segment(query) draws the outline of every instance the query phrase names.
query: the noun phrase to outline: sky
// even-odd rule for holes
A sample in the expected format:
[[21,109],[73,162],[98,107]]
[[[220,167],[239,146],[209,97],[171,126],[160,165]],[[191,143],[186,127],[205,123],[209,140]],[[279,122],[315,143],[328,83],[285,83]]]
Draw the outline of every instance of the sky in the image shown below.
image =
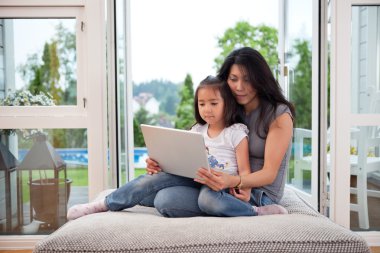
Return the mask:
[[[265,24],[277,28],[279,23],[279,11],[278,0],[194,0],[131,0],[131,15],[130,19],[131,33],[131,59],[132,79],[134,83],[146,82],[155,79],[163,79],[178,83],[183,82],[187,74],[191,74],[195,85],[208,75],[215,75],[214,60],[221,52],[217,47],[217,37],[222,36],[225,30],[234,26],[239,21],[248,21],[251,25]],[[25,62],[27,55],[33,52],[42,52],[44,42],[53,36],[56,22],[52,19],[42,21],[37,19],[24,21],[18,20],[15,24],[15,66]],[[310,12],[302,11],[309,7],[306,0],[292,0],[296,4],[290,8],[291,17],[289,23],[294,28],[295,34],[312,34],[308,29],[311,22]],[[19,76],[16,81],[19,87],[21,81]]]
[[[157,78],[161,78],[176,82],[183,82],[187,73],[191,74],[195,85],[208,75],[215,75],[214,60],[221,52],[217,47],[217,37],[221,37],[226,29],[234,27],[237,21],[247,21],[252,25],[265,24],[279,29],[279,0],[194,0],[159,0],[131,0],[131,30],[132,78],[134,82],[142,82]],[[305,37],[311,38],[311,1],[305,0],[291,0],[288,7],[289,15],[289,36],[298,38]]]
[[198,83],[205,77],[216,72],[214,68],[214,59],[219,55],[220,51],[217,47],[217,37],[222,36],[225,30],[235,26],[237,21],[247,21],[253,25],[264,23],[265,24],[278,28],[278,0],[259,1],[255,0],[189,0],[185,1],[169,0],[141,0],[135,1],[131,0],[131,24],[132,78],[134,82],[142,82],[160,78],[176,82],[183,82],[187,73],[191,74],[194,83]]

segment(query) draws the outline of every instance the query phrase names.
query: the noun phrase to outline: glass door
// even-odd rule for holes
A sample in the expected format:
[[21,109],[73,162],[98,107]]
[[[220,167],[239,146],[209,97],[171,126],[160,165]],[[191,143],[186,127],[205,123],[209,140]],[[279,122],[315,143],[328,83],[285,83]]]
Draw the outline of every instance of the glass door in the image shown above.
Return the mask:
[[[9,7],[1,7],[0,12],[0,32],[1,36],[0,59],[0,111],[1,115],[0,140],[1,155],[0,162],[0,201],[1,205],[0,230],[2,235],[47,234],[54,231],[66,222],[66,211],[70,205],[88,201],[88,160],[87,125],[82,115],[86,114],[84,81],[83,83],[82,52],[83,33],[81,28],[83,8],[75,8],[29,7],[25,8]],[[80,119],[69,124],[63,119],[68,115]],[[52,17],[53,12],[58,13]]]
[[344,1],[333,3],[332,48],[332,75],[332,102],[335,106],[332,110],[332,135],[335,136],[331,151],[332,159],[331,170],[334,175],[331,187],[334,191],[332,204],[334,220],[338,223],[362,234],[369,242],[380,243],[379,226],[380,215],[378,211],[380,207],[380,156],[379,152],[380,142],[380,50],[380,1]]
[[318,85],[318,79],[315,80],[314,75],[318,72],[318,68],[313,68],[313,60],[318,42],[318,33],[314,33],[313,18],[318,17],[318,13],[312,5],[319,1],[306,0],[286,0],[280,1],[280,40],[279,44],[280,72],[279,81],[287,98],[294,104],[296,109],[295,126],[293,137],[293,146],[289,169],[287,177],[287,184],[291,186],[301,193],[307,201],[317,208],[317,202],[318,192],[317,185],[318,175],[317,161],[318,155],[317,150],[317,129],[315,126],[318,113],[318,95],[313,87]]
[[[356,6],[352,6],[351,47],[352,62],[351,67],[351,114],[374,114],[378,117],[380,110],[380,10],[380,2],[378,6],[370,6],[366,5]],[[350,228],[353,230],[378,230],[380,226],[380,215],[378,211],[380,208],[380,156],[379,152],[380,142],[380,128],[379,121],[373,121],[373,124],[355,125],[351,127],[351,132],[356,132],[351,134],[350,143],[350,154],[353,158],[357,157],[358,161],[351,161],[350,172],[351,185],[350,196],[351,207],[350,218]]]
[[[71,205],[88,202],[101,190],[106,189],[104,173],[106,161],[105,120],[103,90],[104,81],[103,56],[100,52],[104,49],[103,17],[98,16],[102,13],[99,2],[70,4],[66,7],[64,2],[57,1],[50,6],[46,4],[26,1],[24,7],[22,2],[2,1],[0,6],[0,245],[12,244],[17,247],[18,239],[22,240],[23,235],[44,235],[52,233],[66,222],[67,210]],[[4,240],[3,235],[18,235]]]

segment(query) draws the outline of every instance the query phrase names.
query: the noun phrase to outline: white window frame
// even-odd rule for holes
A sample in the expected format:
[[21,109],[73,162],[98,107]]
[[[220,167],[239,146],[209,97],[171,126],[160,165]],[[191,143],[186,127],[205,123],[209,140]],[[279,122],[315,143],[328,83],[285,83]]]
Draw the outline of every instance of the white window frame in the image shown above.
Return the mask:
[[[120,1],[112,2],[107,2],[109,22],[107,29],[107,34],[109,34],[107,46],[108,54],[109,71],[108,90],[108,107],[109,123],[110,166],[111,186],[121,185],[124,180],[128,182],[134,178],[134,140],[133,117],[132,102],[133,98],[131,70],[131,30],[130,23],[131,15],[130,0],[122,0],[124,5],[118,6]],[[123,22],[123,41],[116,40],[114,32],[117,25],[115,21],[115,13],[111,12],[117,7],[122,9],[123,17],[120,22]],[[120,84],[119,76],[114,76],[115,71],[119,75],[120,67],[116,63],[120,57],[126,60],[122,70],[125,82],[125,94],[119,94]],[[123,109],[125,113],[124,122],[118,122],[117,119],[121,119],[120,114],[121,109],[120,100],[120,96],[125,96],[125,102]],[[126,168],[126,178],[121,178],[122,173],[121,169],[122,156],[125,156]],[[121,142],[122,144],[121,136],[125,136],[125,152],[122,153]],[[122,51],[124,55],[117,55]],[[123,123],[125,128],[120,128]],[[118,173],[119,178],[116,177]]]
[[[337,0],[332,2],[331,23],[332,32],[331,51],[331,155],[331,187],[330,218],[337,223],[347,228],[350,228],[350,169],[350,157],[349,153],[350,147],[350,128],[354,126],[376,126],[380,125],[380,114],[361,114],[351,113],[351,75],[351,17],[353,5],[380,5],[380,0]],[[380,232],[376,231],[368,232],[357,232],[366,239],[370,246],[380,246]]]
[[[87,128],[88,144],[88,167],[89,199],[91,200],[100,192],[108,187],[107,168],[107,138],[106,134],[107,128],[106,84],[105,29],[105,3],[101,0],[93,0],[89,1],[81,0],[1,0],[0,5],[0,17],[14,17],[18,16],[31,17],[30,9],[36,10],[33,17],[61,17],[66,16],[80,18],[84,23],[83,36],[77,36],[77,46],[78,92],[77,96],[79,100],[77,106],[35,107],[0,107],[0,128]],[[47,236],[39,235],[17,235],[13,236],[0,236],[0,250],[11,249],[33,249],[35,243]],[[85,109],[81,101],[84,96],[87,100]],[[16,10],[12,14],[4,10]]]
[[81,25],[84,21],[83,8],[79,7],[14,7],[2,7],[0,10],[0,18],[42,18],[40,19],[49,18],[74,18],[76,21],[76,42],[77,64],[77,101],[76,105],[52,106],[43,106],[39,107],[33,106],[19,106],[21,107],[12,106],[8,107],[0,106],[0,115],[5,116],[11,116],[15,115],[20,116],[42,116],[53,117],[57,114],[63,114],[69,116],[78,116],[80,117],[86,115],[85,107],[83,102],[86,98],[85,82],[84,73],[86,62],[83,54],[85,46],[85,31],[81,33]]
[[[320,65],[319,60],[319,31],[318,27],[319,23],[319,0],[312,0],[312,79],[312,130],[312,166],[311,170],[312,172],[311,193],[308,193],[295,187],[290,184],[286,185],[295,191],[316,210],[318,210],[318,193],[319,187],[318,183],[319,179],[318,160],[319,147],[320,143],[318,142],[319,138],[320,120],[319,122],[320,98],[319,89],[322,89],[322,83],[320,88],[319,85],[319,77],[323,83],[323,76],[319,76]],[[286,14],[288,2],[287,0],[279,0],[279,48],[280,70],[279,82],[286,96],[288,96],[288,86],[285,75],[286,71],[285,57],[286,39],[286,31],[291,28],[286,27]]]

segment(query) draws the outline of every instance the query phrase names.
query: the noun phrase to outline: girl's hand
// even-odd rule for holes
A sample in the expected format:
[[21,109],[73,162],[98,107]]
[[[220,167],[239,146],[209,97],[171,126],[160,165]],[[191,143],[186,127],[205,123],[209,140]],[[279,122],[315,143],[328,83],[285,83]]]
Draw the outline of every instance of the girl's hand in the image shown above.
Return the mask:
[[211,169],[210,172],[207,169],[203,168],[199,168],[197,172],[197,178],[194,179],[195,181],[200,183],[206,185],[215,191],[219,191],[228,188],[229,182],[230,182],[228,174],[216,171]]
[[146,160],[147,166],[146,170],[148,175],[149,174],[152,175],[152,174],[156,174],[161,171],[161,169],[156,161],[148,157]]
[[249,202],[251,195],[250,197],[251,191],[252,190],[248,188],[244,189],[237,190],[234,188],[230,188],[229,190],[230,194],[239,199],[245,202]]

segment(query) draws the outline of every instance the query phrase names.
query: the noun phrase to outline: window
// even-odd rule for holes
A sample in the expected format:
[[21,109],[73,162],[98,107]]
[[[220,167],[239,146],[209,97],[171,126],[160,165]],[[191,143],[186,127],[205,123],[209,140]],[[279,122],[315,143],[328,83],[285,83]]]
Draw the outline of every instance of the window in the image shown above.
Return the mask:
[[[57,1],[53,3],[49,1],[28,1],[22,2],[4,1],[0,2],[0,104],[0,158],[0,235],[21,235],[12,239],[0,237],[1,245],[11,244],[14,248],[24,235],[32,235],[49,234],[65,223],[67,208],[73,204],[87,202],[103,189],[107,188],[106,168],[107,158],[106,152],[105,101],[105,28],[104,16],[100,17],[104,11],[104,5],[95,0],[90,2],[76,1]],[[42,186],[51,188],[40,193],[37,192]],[[54,197],[44,196],[50,192],[55,192]]]

